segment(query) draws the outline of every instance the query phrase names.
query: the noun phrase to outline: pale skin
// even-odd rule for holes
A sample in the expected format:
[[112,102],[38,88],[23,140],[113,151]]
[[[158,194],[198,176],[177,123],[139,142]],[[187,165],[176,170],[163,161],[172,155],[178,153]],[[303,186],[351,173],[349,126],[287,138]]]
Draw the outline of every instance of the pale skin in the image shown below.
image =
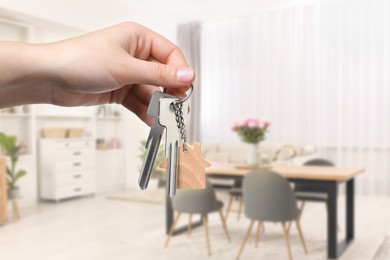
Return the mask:
[[146,112],[152,93],[156,91],[161,91],[161,87],[167,88],[167,92],[182,99],[194,79],[194,71],[190,69],[184,56],[178,47],[160,35],[136,23],[125,22],[117,25],[74,38],[52,43],[42,44],[32,44],[9,42],[0,42],[0,108],[28,104],[34,104],[43,103],[64,106],[77,106],[113,103],[121,104],[134,113],[142,120],[150,125],[152,121],[147,116]]

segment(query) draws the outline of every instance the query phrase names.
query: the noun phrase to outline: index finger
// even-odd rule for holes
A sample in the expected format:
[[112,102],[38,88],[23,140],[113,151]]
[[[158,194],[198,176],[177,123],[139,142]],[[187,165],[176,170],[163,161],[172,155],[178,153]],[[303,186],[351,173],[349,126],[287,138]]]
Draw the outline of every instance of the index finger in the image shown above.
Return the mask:
[[145,27],[139,25],[138,32],[138,37],[146,37],[145,41],[150,42],[149,51],[149,56],[162,63],[165,64],[177,67],[189,67],[185,57],[180,48],[164,37],[157,33]]

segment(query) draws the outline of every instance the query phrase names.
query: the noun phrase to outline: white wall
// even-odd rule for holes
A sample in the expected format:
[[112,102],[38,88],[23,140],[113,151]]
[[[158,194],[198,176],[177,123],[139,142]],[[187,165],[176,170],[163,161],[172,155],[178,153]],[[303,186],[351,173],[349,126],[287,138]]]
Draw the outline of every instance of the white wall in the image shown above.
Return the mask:
[[86,31],[90,31],[113,25],[114,24],[125,21],[132,21],[140,23],[158,32],[174,42],[176,35],[176,28],[177,20],[155,9],[135,3],[130,4],[122,1],[88,0],[84,1],[71,0],[65,1],[35,0],[33,4],[27,0],[5,0],[0,3],[0,14],[2,9],[3,14],[10,16],[16,17],[22,20],[46,25],[50,23],[55,24],[60,24]]

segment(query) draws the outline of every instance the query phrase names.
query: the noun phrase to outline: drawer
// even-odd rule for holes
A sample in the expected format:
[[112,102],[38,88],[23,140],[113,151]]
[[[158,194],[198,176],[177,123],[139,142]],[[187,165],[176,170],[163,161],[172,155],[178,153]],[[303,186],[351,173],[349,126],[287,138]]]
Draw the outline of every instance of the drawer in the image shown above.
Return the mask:
[[70,149],[74,148],[79,149],[88,148],[95,149],[95,142],[92,140],[60,140],[62,141],[57,141],[55,144],[55,148],[59,150],[66,149]]
[[77,149],[67,149],[60,151],[55,155],[57,159],[58,160],[69,161],[78,160],[82,160],[95,157],[95,150],[93,149],[87,149],[79,148]]
[[62,186],[57,188],[57,192],[56,197],[57,199],[61,199],[84,195],[91,194],[95,193],[96,188],[94,183],[89,183],[87,184],[79,184]]
[[86,183],[95,182],[95,176],[96,174],[94,170],[83,170],[85,171],[65,172],[57,173],[55,177],[55,182],[57,187],[58,186],[72,184],[79,184]]
[[58,172],[67,171],[77,171],[82,169],[95,168],[96,166],[96,162],[94,158],[90,158],[92,159],[88,159],[84,160],[84,159],[68,161],[59,161],[55,163],[54,167],[54,171],[57,175]]

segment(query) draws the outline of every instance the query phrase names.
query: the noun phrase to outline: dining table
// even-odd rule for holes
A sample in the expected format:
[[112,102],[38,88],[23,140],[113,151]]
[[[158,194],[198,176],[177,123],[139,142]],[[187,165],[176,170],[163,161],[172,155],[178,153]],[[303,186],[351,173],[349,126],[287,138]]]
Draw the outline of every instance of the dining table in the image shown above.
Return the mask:
[[[327,257],[330,259],[337,259],[348,247],[354,239],[355,223],[355,177],[363,173],[365,169],[362,167],[334,167],[285,165],[281,164],[260,165],[256,167],[231,163],[217,162],[212,162],[210,167],[205,169],[206,175],[211,178],[242,180],[248,173],[253,171],[270,170],[283,176],[290,182],[294,184],[303,184],[317,187],[322,193],[326,193],[328,209],[327,222]],[[346,186],[345,193],[346,202],[345,207],[346,216],[345,221],[345,237],[339,240],[337,228],[339,184],[343,184]],[[171,199],[167,197],[166,208],[166,231],[168,231],[173,222],[173,211]],[[191,223],[193,227],[202,225],[201,221]],[[184,232],[185,226],[176,230],[175,233]]]

